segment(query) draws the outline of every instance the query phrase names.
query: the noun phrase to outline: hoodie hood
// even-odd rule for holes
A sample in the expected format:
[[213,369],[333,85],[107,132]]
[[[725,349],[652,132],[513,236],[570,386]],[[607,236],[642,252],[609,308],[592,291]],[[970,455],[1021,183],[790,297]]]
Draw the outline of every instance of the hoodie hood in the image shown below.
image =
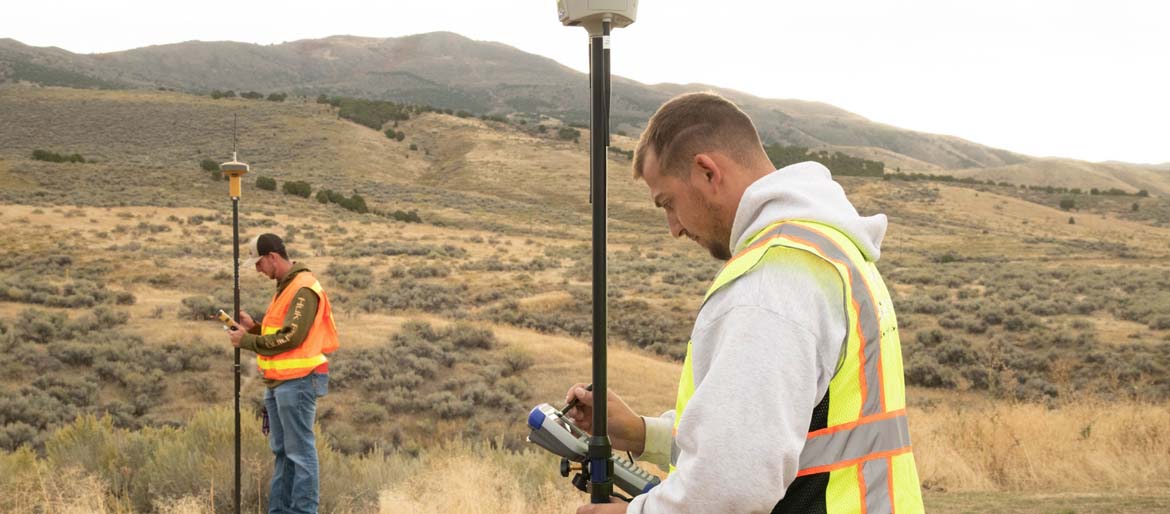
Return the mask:
[[849,201],[840,185],[833,180],[828,169],[820,163],[810,161],[795,164],[779,169],[758,180],[746,189],[737,209],[731,233],[731,247],[737,252],[747,239],[769,225],[782,220],[803,220],[820,222],[838,229],[853,241],[868,261],[877,261],[880,256],[880,248],[887,226],[887,217],[883,214],[862,217]]

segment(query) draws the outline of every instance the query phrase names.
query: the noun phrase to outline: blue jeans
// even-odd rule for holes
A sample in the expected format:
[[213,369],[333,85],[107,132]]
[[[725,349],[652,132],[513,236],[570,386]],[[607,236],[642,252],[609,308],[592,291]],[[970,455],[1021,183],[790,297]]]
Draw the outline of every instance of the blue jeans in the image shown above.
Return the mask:
[[266,389],[265,402],[270,424],[269,443],[275,458],[275,462],[269,497],[269,514],[317,514],[319,499],[319,469],[313,429],[317,398],[327,393],[328,375],[312,373],[304,377],[284,382],[273,389]]

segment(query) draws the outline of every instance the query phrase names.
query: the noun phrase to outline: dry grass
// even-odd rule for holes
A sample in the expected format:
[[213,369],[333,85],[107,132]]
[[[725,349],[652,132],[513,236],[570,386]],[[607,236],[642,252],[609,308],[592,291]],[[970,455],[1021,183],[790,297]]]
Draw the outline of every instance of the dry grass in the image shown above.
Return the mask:
[[132,514],[132,510],[128,505],[110,496],[101,480],[75,467],[56,469],[44,460],[40,460],[27,448],[13,453],[0,454],[0,496],[3,500],[2,511],[8,514]]
[[[566,480],[552,476],[556,464],[549,456],[532,453],[508,454],[472,450],[464,447],[438,449],[424,458],[421,469],[404,482],[390,486],[381,496],[379,512],[383,514],[435,514],[457,512],[471,514],[523,514],[535,512],[572,512],[577,504],[587,503],[587,499],[568,484]],[[532,480],[538,476],[544,480]]]
[[1050,409],[1040,405],[975,400],[968,402],[941,403],[933,407],[911,411],[912,435],[921,478],[926,488],[944,491],[1013,491],[1039,493],[1165,492],[1170,489],[1170,404],[1105,403],[1091,400]]

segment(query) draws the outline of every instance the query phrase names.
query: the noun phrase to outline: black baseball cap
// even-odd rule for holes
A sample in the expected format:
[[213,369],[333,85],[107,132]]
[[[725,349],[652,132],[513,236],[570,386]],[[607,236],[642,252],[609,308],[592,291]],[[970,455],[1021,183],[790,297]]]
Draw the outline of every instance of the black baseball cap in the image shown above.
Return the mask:
[[242,267],[253,267],[260,258],[270,253],[275,252],[283,256],[287,256],[287,252],[284,244],[281,238],[275,234],[265,233],[252,238],[247,244],[248,259],[242,265]]

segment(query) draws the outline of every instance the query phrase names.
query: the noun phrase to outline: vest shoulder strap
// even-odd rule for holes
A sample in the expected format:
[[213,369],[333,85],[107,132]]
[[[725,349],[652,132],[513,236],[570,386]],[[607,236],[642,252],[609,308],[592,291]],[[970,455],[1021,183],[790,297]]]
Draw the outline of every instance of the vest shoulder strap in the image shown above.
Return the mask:
[[864,257],[851,240],[837,229],[818,222],[798,220],[784,220],[768,226],[750,238],[747,244],[724,265],[707,291],[703,301],[704,304],[719,290],[752,271],[762,263],[769,252],[777,248],[789,248],[812,252],[820,257],[831,261],[824,251],[801,240],[799,233],[802,229],[815,231],[819,236],[827,237],[836,243],[838,247],[856,262],[865,262]]

